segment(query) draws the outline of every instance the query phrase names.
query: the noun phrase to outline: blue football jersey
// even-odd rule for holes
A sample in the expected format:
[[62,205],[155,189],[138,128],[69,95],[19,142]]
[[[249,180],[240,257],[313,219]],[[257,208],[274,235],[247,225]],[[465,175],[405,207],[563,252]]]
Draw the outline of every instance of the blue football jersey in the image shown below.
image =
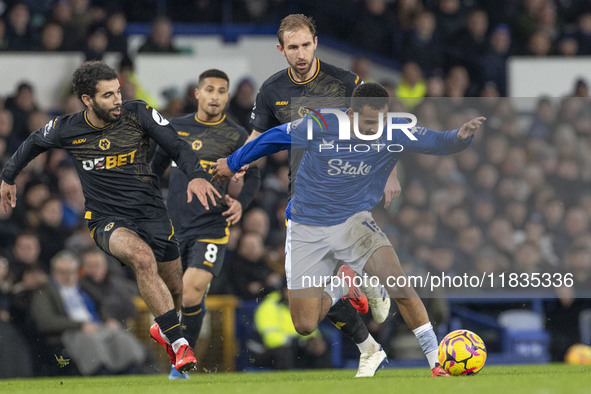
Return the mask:
[[[372,141],[362,140],[353,135],[346,139],[340,138],[338,117],[328,112],[321,117],[310,115],[292,122],[270,129],[233,153],[228,159],[228,166],[234,172],[261,157],[286,149],[304,149],[304,154],[295,179],[293,196],[288,205],[286,212],[286,217],[298,223],[311,225],[330,226],[342,223],[357,212],[370,210],[379,203],[388,177],[402,154],[409,152],[439,155],[445,155],[458,152],[466,148],[471,141],[471,137],[463,141],[458,139],[456,130],[440,132],[417,126],[408,129],[408,134],[395,127],[389,137],[385,129],[380,137]],[[395,118],[391,123],[401,125],[408,124],[407,119]]]

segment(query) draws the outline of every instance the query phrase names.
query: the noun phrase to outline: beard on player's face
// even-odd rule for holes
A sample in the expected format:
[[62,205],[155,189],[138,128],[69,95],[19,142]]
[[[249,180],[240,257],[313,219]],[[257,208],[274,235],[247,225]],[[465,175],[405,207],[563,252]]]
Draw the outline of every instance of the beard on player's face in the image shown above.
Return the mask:
[[[288,61],[289,64],[292,70],[294,70],[297,74],[301,75],[305,75],[310,72],[311,69],[313,65],[315,56],[313,51],[309,59],[297,58],[292,61]],[[302,69],[298,67],[301,64],[305,62],[306,64],[306,68]]]
[[121,106],[117,105],[113,107],[104,107],[100,105],[97,101],[93,100],[92,99],[91,104],[94,113],[98,118],[104,122],[109,123],[114,122],[119,119],[120,113],[118,114],[113,113],[113,111],[120,110]]

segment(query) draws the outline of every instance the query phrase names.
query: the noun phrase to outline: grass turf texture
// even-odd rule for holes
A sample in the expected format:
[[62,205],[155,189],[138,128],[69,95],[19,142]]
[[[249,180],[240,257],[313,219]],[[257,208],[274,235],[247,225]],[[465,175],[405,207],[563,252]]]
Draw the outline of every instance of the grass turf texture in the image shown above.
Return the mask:
[[477,394],[492,393],[591,393],[591,366],[573,366],[561,364],[528,366],[494,366],[486,367],[476,376],[444,378],[432,378],[427,368],[415,369],[383,369],[373,378],[354,379],[355,370],[332,370],[244,373],[193,374],[190,380],[169,381],[166,375],[151,375],[119,376],[88,378],[77,377],[0,380],[0,393],[40,393],[44,394],[63,393],[133,393],[144,394],[189,393],[296,394],[335,393],[375,394],[382,393],[473,393]]

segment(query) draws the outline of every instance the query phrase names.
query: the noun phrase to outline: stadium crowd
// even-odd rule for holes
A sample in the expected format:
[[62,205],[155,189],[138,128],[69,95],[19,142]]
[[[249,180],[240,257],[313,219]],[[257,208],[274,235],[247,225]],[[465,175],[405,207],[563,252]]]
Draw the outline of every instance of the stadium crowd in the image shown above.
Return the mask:
[[[485,132],[464,152],[448,157],[409,155],[400,163],[402,194],[391,206],[375,215],[398,253],[407,273],[430,273],[573,272],[575,287],[558,289],[559,302],[546,311],[546,326],[553,335],[553,359],[561,359],[568,345],[579,341],[578,314],[590,306],[587,300],[576,298],[577,292],[591,290],[591,122],[588,84],[583,80],[575,81],[570,97],[533,99],[516,102],[501,98],[507,94],[505,62],[510,55],[570,56],[591,54],[591,5],[586,1],[525,0],[521,1],[402,0],[288,1],[231,1],[230,21],[275,24],[286,13],[303,10],[317,19],[321,35],[345,38],[353,45],[401,63],[400,81],[380,81],[391,90],[394,108],[415,113],[422,125],[443,131],[448,124],[460,124],[476,112],[487,117]],[[20,202],[16,209],[0,213],[0,323],[6,332],[22,331],[34,358],[41,339],[50,348],[57,331],[42,331],[47,318],[34,309],[37,290],[49,284],[62,250],[72,251],[80,277],[94,295],[93,305],[107,306],[104,313],[91,313],[97,324],[108,324],[123,331],[134,310],[132,299],[138,292],[128,279],[132,272],[109,258],[105,269],[83,218],[84,202],[81,186],[70,158],[62,151],[52,151],[38,157],[17,179]],[[154,12],[148,13],[134,1],[73,0],[69,1],[0,1],[0,51],[83,51],[88,59],[100,59],[107,50],[127,54],[126,23],[150,21]],[[289,163],[285,151],[262,161],[263,185],[241,223],[232,227],[223,274],[214,280],[209,294],[233,294],[244,300],[259,300],[282,287],[285,226]],[[33,85],[22,81],[12,95],[0,98],[0,169],[31,132],[44,126],[55,115],[83,109],[74,94],[67,97],[48,113],[40,108]],[[194,1],[195,12],[178,9],[177,2],[167,1],[166,18],[159,18],[138,52],[176,52],[171,36],[171,22],[212,23],[228,22],[222,2]],[[250,80],[241,81],[228,107],[228,113],[247,128],[256,88]],[[140,98],[142,88],[134,83],[131,58],[125,57],[120,70],[125,99]],[[392,319],[372,329],[391,355],[396,356],[395,333],[400,322]],[[196,110],[194,99],[175,95],[161,111],[168,117]],[[426,303],[438,324],[448,319],[445,303]],[[1,367],[0,377],[49,372],[30,367],[18,370]],[[362,60],[351,66],[364,80]],[[91,257],[99,260],[99,275],[89,261]],[[1,365],[8,364],[0,352]]]

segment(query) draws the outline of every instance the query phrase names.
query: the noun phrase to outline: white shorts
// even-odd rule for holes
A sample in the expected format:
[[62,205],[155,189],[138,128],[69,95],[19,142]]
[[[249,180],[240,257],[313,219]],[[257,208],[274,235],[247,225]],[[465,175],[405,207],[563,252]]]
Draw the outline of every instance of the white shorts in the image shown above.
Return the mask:
[[349,266],[359,274],[363,271],[365,265],[373,253],[382,246],[391,246],[387,237],[376,224],[370,212],[363,211],[355,214],[343,223],[332,226],[318,226],[301,224],[289,220],[287,226],[285,254],[286,253],[285,265],[288,290],[298,290],[313,287],[324,287],[326,283],[326,278],[332,277],[336,264],[341,261]]

